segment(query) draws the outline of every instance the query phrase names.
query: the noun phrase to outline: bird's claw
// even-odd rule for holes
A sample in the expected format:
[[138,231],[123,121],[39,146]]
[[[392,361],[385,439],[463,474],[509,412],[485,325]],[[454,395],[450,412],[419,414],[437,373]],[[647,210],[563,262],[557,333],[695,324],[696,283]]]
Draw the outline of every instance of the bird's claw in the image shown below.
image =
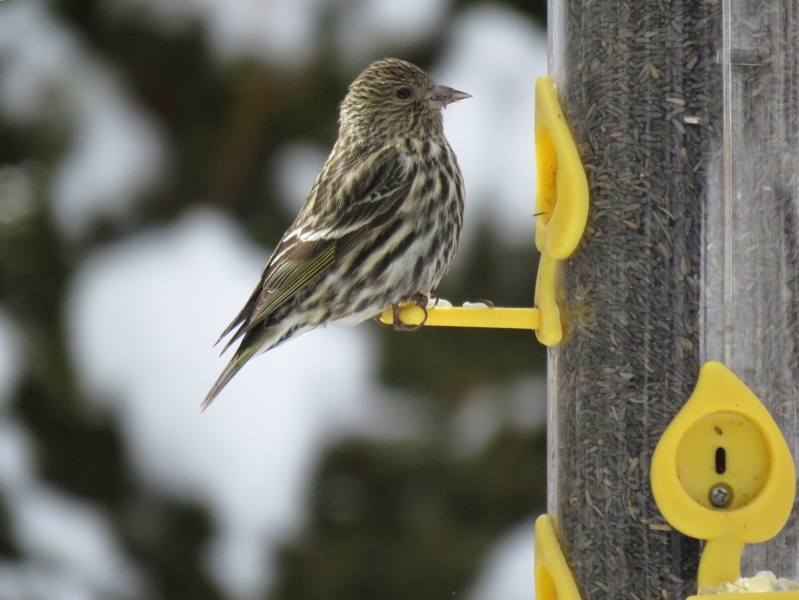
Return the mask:
[[[414,293],[408,300],[413,303],[418,307],[425,309],[427,308],[430,302],[430,297],[424,294],[420,293]],[[436,298],[436,305],[438,301]]]

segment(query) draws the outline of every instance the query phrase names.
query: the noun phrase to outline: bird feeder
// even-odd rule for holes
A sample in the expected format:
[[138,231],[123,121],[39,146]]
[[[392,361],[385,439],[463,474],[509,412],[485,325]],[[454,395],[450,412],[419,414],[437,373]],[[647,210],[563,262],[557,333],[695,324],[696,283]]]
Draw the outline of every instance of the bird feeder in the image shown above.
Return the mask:
[[[534,308],[515,313],[549,347],[548,512],[536,525],[536,579],[538,600],[685,599],[701,592],[736,595],[734,579],[767,570],[786,580],[799,580],[799,523],[794,465],[799,457],[799,10],[793,0],[602,0],[549,0],[550,76],[539,80],[536,93],[537,195],[536,244],[541,253]],[[476,309],[510,324],[499,308],[431,310],[427,324],[438,324],[438,311],[453,311],[468,327]],[[761,593],[763,600],[799,599],[799,590]],[[420,324],[425,312],[412,306],[414,321]]]
[[[794,464],[799,452],[799,49],[799,11],[792,0],[603,1],[552,0],[549,5],[550,68],[588,178],[591,201],[585,235],[574,253],[563,264],[559,302],[565,337],[549,356],[549,516],[541,520],[538,561],[539,599],[684,598],[766,570],[793,581],[799,574],[799,515],[796,509]],[[799,591],[770,592],[768,598],[799,598]]]

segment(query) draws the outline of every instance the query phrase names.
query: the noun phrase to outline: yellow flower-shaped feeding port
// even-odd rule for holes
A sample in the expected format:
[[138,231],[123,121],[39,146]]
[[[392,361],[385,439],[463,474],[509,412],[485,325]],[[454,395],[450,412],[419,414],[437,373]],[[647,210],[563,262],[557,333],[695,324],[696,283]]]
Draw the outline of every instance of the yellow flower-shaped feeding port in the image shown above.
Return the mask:
[[[776,424],[764,406],[745,384],[720,362],[709,361],[701,367],[696,387],[690,398],[665,431],[654,452],[651,471],[651,484],[656,503],[668,523],[686,535],[707,540],[699,565],[698,586],[715,588],[740,578],[740,560],[744,545],[766,541],[778,533],[789,517],[795,496],[796,476],[791,453]],[[762,599],[799,600],[799,591],[759,593]],[[718,599],[738,594],[717,594]]]
[[537,600],[580,600],[579,591],[560,547],[556,532],[555,519],[549,515],[542,515],[536,520],[535,531],[535,587]]

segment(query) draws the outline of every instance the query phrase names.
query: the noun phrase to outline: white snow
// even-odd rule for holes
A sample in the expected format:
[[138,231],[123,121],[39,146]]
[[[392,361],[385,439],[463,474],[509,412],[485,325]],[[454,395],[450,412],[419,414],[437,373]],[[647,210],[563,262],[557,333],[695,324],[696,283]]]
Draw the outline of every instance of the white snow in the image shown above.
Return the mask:
[[206,29],[209,45],[217,57],[225,61],[237,58],[254,58],[268,62],[277,67],[299,69],[306,65],[317,49],[318,29],[321,11],[329,7],[329,0],[117,0],[117,5],[140,15],[145,15],[154,23],[166,29],[172,29],[196,22],[202,23]]
[[165,141],[154,121],[132,96],[117,74],[88,48],[69,27],[51,14],[41,0],[28,0],[24,2],[10,2],[0,5],[0,64],[0,110],[7,118],[24,122],[45,118],[58,123],[70,137],[71,145],[55,171],[52,194],[56,218],[66,233],[72,237],[81,236],[97,217],[120,219],[130,214],[136,201],[153,186],[163,171],[166,155]]
[[11,537],[22,552],[24,559],[17,561],[0,561],[0,598],[9,600],[39,598],[73,600],[103,597],[128,598],[138,597],[143,589],[140,576],[131,562],[119,547],[114,531],[105,514],[98,507],[68,496],[43,483],[36,477],[34,453],[29,434],[4,410],[0,410],[0,487],[3,491],[4,508],[8,511]]
[[544,376],[531,376],[518,379],[505,389],[499,389],[496,385],[473,388],[460,403],[460,407],[449,422],[451,454],[456,457],[473,456],[483,451],[501,429],[506,428],[529,430],[543,430],[546,423],[546,385]]
[[367,329],[330,328],[305,334],[249,363],[205,413],[199,413],[199,403],[227,360],[217,358],[212,344],[257,283],[267,253],[244,242],[230,222],[217,214],[201,212],[189,216],[168,229],[148,233],[98,254],[79,272],[68,310],[74,356],[87,388],[99,407],[119,419],[138,473],[147,482],[179,497],[204,499],[216,513],[221,535],[211,555],[215,572],[240,598],[257,594],[272,574],[262,554],[302,522],[306,489],[317,455],[327,440],[346,431],[380,429],[379,393],[374,382],[374,352]]
[[33,598],[45,598],[49,600],[96,600],[99,596],[69,574],[60,569],[57,565],[45,565],[33,562],[19,563],[0,560],[0,597],[4,600],[29,600]]
[[371,0],[354,3],[350,9],[341,11],[336,26],[336,48],[345,64],[354,68],[366,66],[363,57],[368,57],[368,62],[386,56],[401,55],[406,48],[412,47],[431,37],[446,16],[450,2],[446,0]]
[[280,198],[290,213],[297,214],[330,152],[326,152],[316,144],[308,141],[297,141],[285,144],[276,155],[270,168],[274,172]]
[[484,566],[476,584],[467,596],[468,600],[535,600],[534,577],[534,519],[516,527],[497,541],[485,560]]
[[140,592],[139,578],[128,562],[120,553],[115,535],[110,525],[98,509],[38,485],[31,485],[13,494],[11,498],[13,533],[22,549],[63,585],[73,583],[78,589],[86,587],[101,595],[111,595],[122,598],[137,597]]
[[332,24],[333,50],[339,59],[352,66],[362,64],[365,57],[377,58],[376,53],[383,51],[399,51],[429,38],[446,14],[449,0],[363,0],[355,2],[338,2],[333,0],[167,0],[116,0],[118,5],[140,14],[146,13],[151,20],[165,28],[176,28],[198,20],[206,26],[209,45],[217,57],[225,61],[243,57],[257,59],[285,69],[303,69],[322,48],[321,24],[323,20]]
[[483,5],[472,8],[453,23],[452,42],[431,74],[438,82],[472,94],[472,98],[448,107],[444,116],[446,135],[456,153],[464,175],[466,190],[465,228],[462,237],[462,248],[468,247],[477,223],[485,218],[503,238],[533,243],[533,216],[535,209],[534,91],[536,79],[547,72],[547,47],[545,31],[520,14],[493,5]]

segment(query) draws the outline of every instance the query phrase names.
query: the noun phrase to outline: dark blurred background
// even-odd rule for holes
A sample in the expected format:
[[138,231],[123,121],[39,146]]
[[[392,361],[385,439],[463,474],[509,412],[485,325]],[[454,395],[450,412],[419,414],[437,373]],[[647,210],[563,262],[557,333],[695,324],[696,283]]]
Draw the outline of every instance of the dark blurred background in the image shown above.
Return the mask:
[[475,96],[446,110],[445,131],[461,162],[467,188],[466,228],[456,264],[438,292],[453,303],[489,299],[498,305],[531,306],[537,261],[533,243],[533,90],[535,78],[546,70],[545,3],[426,0],[0,0],[0,599],[392,599],[451,598],[519,600],[532,597],[532,521],[545,507],[545,354],[531,332],[434,329],[403,335],[367,322],[355,328],[331,327],[307,334],[250,363],[207,412],[199,414],[199,402],[226,362],[211,345],[251,292],[272,246],[291,222],[336,136],[337,106],[351,80],[372,60],[392,55],[418,63],[438,80]]

